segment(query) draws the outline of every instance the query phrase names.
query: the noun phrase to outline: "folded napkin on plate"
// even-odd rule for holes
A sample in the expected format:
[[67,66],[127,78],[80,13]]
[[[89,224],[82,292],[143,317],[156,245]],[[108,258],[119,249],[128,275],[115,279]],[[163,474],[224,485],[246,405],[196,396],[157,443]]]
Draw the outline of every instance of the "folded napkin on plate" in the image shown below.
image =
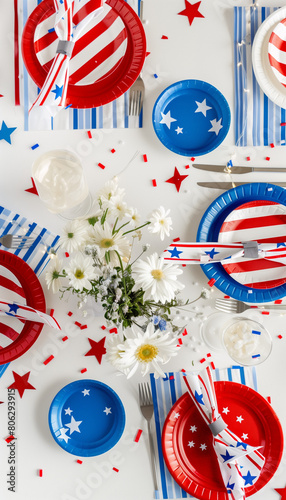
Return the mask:
[[209,242],[205,243],[195,242],[184,242],[172,243],[165,251],[164,260],[185,264],[204,264],[220,262],[224,263],[229,263],[234,260],[241,259],[264,259],[286,265],[286,243],[259,243],[255,241],[249,241],[240,243],[221,244],[217,242]]
[[197,375],[190,373],[183,378],[193,402],[199,411],[202,417],[209,427],[213,435],[213,445],[218,461],[221,473],[229,498],[237,500],[241,500],[245,498],[245,485],[247,484],[244,478],[250,474],[252,479],[252,485],[257,480],[265,461],[263,455],[258,451],[259,447],[253,447],[241,441],[242,440],[230,431],[227,427],[218,411],[215,389],[210,369],[207,367],[201,374]]
[[53,116],[59,111],[66,106],[66,99],[69,76],[69,63],[72,53],[74,45],[82,32],[89,22],[93,18],[101,12],[104,0],[54,0],[56,14],[55,18],[54,29],[58,38],[58,44],[55,56],[42,88],[30,110],[37,114],[39,110],[38,106],[43,108]]
[[16,302],[11,302],[0,300],[0,316],[10,316],[21,320],[25,320],[32,321],[40,323],[44,323],[54,328],[61,330],[59,323],[57,322],[55,318],[43,312],[37,310],[27,305],[20,304]]

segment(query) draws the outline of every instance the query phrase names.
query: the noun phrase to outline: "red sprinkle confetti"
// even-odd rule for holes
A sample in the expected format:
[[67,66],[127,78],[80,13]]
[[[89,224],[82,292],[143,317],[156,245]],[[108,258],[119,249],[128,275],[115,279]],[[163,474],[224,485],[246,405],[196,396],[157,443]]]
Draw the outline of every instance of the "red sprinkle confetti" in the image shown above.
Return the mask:
[[152,179],[152,183],[153,187],[157,187],[157,184],[156,179]]
[[85,324],[86,325],[81,325],[80,328],[82,330],[87,328],[89,327]]
[[172,374],[169,378],[169,380],[173,380],[174,378],[174,376]]
[[148,162],[147,155],[145,154],[143,154],[143,160],[144,162]]
[[270,157],[268,157],[264,158],[268,161],[270,161]]
[[81,327],[82,326],[80,322],[76,321],[75,320],[74,324],[79,327]]
[[48,357],[43,363],[45,365],[46,365],[51,362],[54,358],[54,356],[52,355]]
[[269,396],[267,396],[266,399],[267,400],[270,405],[271,403],[271,397]]
[[195,161],[195,157],[191,157],[191,159],[190,157],[191,161]]
[[186,267],[186,264],[182,264],[182,267]]
[[231,297],[227,295],[226,296],[225,294],[224,299],[229,299]]
[[274,301],[274,304],[281,304],[282,303],[282,299],[278,299]]
[[206,358],[202,358],[200,361],[201,364],[205,362],[206,360]]
[[118,469],[114,467],[113,466],[113,470],[116,472],[119,472],[119,469]]
[[245,160],[250,161],[250,157],[249,156],[245,158],[247,159]]
[[32,186],[34,186],[25,190],[25,191],[33,194],[38,195],[38,192],[33,178],[31,176]]
[[113,147],[111,150],[111,153],[115,153],[116,151]]
[[41,469],[39,469],[38,473],[39,477],[43,477],[43,470]]
[[270,311],[262,311],[262,314],[267,315],[271,314],[268,312]]
[[66,336],[62,338],[62,342],[63,340],[65,342],[67,339],[68,341],[68,336]]
[[76,462],[79,464],[82,464],[83,462],[83,461],[79,459],[78,458]]
[[280,122],[280,126],[286,126],[286,122],[282,122],[281,124]]
[[183,343],[182,339],[180,338],[179,337],[178,342],[181,346]]
[[185,169],[189,169],[190,167],[191,166],[187,165],[186,164]]
[[146,58],[149,54],[150,56],[150,52],[146,52],[145,56]]
[[207,353],[207,357],[211,357],[211,353]]
[[142,431],[140,428],[137,432],[137,433],[134,440],[135,442],[139,442],[140,436],[141,438]]
[[51,309],[50,312],[50,316],[53,317],[54,313],[54,309]]
[[215,283],[216,281],[213,277],[211,280],[209,280],[208,284],[211,288]]
[[177,242],[181,240],[180,239],[179,237],[176,238],[175,239],[174,237],[173,242]]
[[73,314],[74,313],[70,311],[66,314],[68,314],[68,316],[72,316]]
[[111,333],[116,333],[117,335],[118,331],[116,327],[113,328],[108,331]]
[[101,328],[103,330],[107,329],[106,328],[106,326],[102,325]]
[[102,163],[98,163],[98,165],[101,169],[105,169],[106,168]]
[[84,368],[79,372],[84,373],[87,371],[87,368]]
[[4,440],[8,443],[12,442],[11,441],[15,439],[16,438],[12,435],[9,436]]
[[88,138],[92,139],[90,138],[92,138],[92,134],[91,131],[87,131]]
[[67,252],[65,252],[65,257],[68,258],[69,257],[69,253]]
[[270,146],[272,148],[274,148],[275,147],[273,143],[271,143]]
[[185,369],[181,369],[181,370],[184,374],[186,371]]
[[280,333],[278,336],[279,339],[282,339],[283,337]]
[[213,362],[213,360],[210,364],[212,369],[215,370],[215,366]]
[[167,39],[169,38],[165,35],[162,35],[161,39]]
[[186,329],[186,327],[182,333],[183,336],[187,335],[188,333]]

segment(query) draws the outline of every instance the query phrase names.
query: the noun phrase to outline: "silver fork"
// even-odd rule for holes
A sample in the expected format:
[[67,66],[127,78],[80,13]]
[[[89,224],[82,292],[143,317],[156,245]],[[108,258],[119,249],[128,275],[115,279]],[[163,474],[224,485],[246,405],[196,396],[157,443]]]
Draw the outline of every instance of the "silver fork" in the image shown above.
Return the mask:
[[6,248],[16,249],[19,248],[26,248],[31,246],[31,245],[35,240],[36,239],[30,236],[20,236],[9,234],[7,234],[1,237],[0,238],[0,244]]
[[[145,87],[144,82],[142,78],[142,72],[137,78],[135,82],[134,82],[129,90],[129,113],[128,111],[129,116],[139,116],[142,108],[145,92]],[[141,0],[140,5],[140,17],[141,23],[143,20],[143,0]]]
[[215,304],[215,308],[223,312],[230,313],[241,313],[249,309],[253,309],[266,310],[270,309],[283,310],[286,312],[286,304],[268,304],[256,306],[257,305],[249,305],[237,300],[233,299],[216,299]]
[[156,475],[155,452],[154,444],[152,435],[151,430],[151,425],[150,423],[153,415],[154,409],[150,387],[148,383],[139,384],[139,401],[141,412],[144,417],[147,421],[148,427],[148,431],[149,441],[151,460],[152,470],[155,492],[158,491],[157,479]]

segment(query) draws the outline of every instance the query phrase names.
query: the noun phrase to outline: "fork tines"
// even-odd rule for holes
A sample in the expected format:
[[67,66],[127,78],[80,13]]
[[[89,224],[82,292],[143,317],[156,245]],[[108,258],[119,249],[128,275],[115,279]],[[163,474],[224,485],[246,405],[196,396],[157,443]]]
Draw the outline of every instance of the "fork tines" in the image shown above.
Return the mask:
[[152,396],[150,387],[148,383],[139,383],[139,396],[140,404],[145,405],[152,404]]
[[237,311],[237,302],[233,300],[227,299],[216,299],[215,303],[215,307],[220,310],[223,311],[230,312],[228,311],[235,312]]
[[132,115],[136,116],[140,114],[142,108],[143,102],[143,98],[142,91],[140,90],[131,90],[132,94],[130,95],[129,106],[129,115],[132,116]]

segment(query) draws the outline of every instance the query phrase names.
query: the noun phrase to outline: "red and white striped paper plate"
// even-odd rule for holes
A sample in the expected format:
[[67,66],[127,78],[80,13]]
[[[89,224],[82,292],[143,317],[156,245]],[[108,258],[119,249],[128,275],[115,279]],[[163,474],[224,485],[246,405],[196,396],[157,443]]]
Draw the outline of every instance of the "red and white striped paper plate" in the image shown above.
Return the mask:
[[272,69],[274,74],[280,83],[286,88],[286,19],[284,19],[276,25],[269,39],[268,48],[268,54],[270,65]]
[[[263,200],[257,200],[240,205],[232,211],[225,219],[221,227],[218,240],[221,243],[229,243],[249,241],[257,241],[262,243],[273,242],[285,242],[286,228],[286,207],[274,202]],[[241,258],[229,264],[223,264],[224,269],[233,279],[242,284],[251,288],[264,289],[274,288],[286,283],[286,266],[280,263],[264,259],[252,259],[248,260]]]
[[[146,47],[145,33],[142,24],[137,15],[129,5],[123,0],[107,0],[101,13],[90,21],[77,40],[74,47],[70,62],[70,73],[66,104],[75,108],[97,107],[112,101],[128,90],[140,73],[145,59]],[[54,0],[43,0],[34,10],[28,19],[23,31],[22,42],[22,52],[24,63],[31,77],[41,89],[56,53],[58,41],[57,34],[53,31],[55,16]]]

